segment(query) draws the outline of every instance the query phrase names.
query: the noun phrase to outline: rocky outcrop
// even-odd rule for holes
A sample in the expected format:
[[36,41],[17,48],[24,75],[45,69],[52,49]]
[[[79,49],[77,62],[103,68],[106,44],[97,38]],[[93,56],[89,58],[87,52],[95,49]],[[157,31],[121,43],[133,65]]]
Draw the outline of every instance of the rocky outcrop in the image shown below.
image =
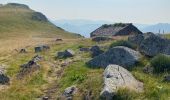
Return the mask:
[[65,100],[72,100],[73,95],[77,92],[77,88],[74,86],[70,86],[72,87],[69,87],[64,90],[63,97]]
[[156,55],[161,53],[164,54],[170,55],[170,40],[166,39],[154,34],[155,33],[149,33],[151,32],[141,35],[137,35],[129,37],[129,41],[132,43],[136,44],[138,46],[138,50],[145,55],[148,56],[152,57]]
[[4,74],[4,71],[2,70],[0,70],[0,84],[5,85],[3,84],[8,84],[10,80],[8,76]]
[[42,21],[47,22],[48,20],[46,17],[46,16],[39,12],[33,12],[32,17],[33,20],[38,21]]
[[91,52],[92,57],[98,56],[99,55],[103,53],[103,52],[100,48],[99,46],[92,46],[90,50]]
[[37,46],[33,49],[35,49],[35,53],[36,53],[49,50],[51,48],[47,45],[40,45],[38,46]]
[[57,54],[57,58],[62,59],[62,58],[73,57],[75,54],[76,53],[72,50],[68,49],[63,52],[58,52]]
[[112,48],[107,51],[104,53],[94,58],[87,63],[88,64],[93,67],[104,67],[104,68],[108,66],[110,64],[115,64],[120,65],[124,67],[130,67],[132,66],[139,61],[141,56],[139,52],[138,54],[138,52],[126,47],[121,46],[117,46],[117,47]]
[[131,73],[129,71],[118,65],[111,65],[107,66],[107,67],[104,72],[104,87],[101,93],[101,97],[105,100],[112,100],[113,97],[116,93],[118,89],[122,88],[126,88],[130,90],[133,90],[137,92],[142,92],[143,90],[143,83],[142,83],[135,79]]

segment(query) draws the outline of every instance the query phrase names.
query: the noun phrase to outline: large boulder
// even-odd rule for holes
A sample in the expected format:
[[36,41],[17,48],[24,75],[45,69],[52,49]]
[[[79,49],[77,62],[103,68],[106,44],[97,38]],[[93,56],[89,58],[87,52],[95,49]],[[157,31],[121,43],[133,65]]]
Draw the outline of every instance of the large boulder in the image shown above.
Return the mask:
[[154,34],[155,33],[148,32],[150,33],[141,34],[129,37],[129,41],[132,43],[136,44],[138,46],[138,50],[145,55],[148,56],[152,57],[156,55],[161,53],[164,54],[170,55],[170,40],[166,39]]
[[75,53],[73,50],[69,49],[68,49],[63,52],[58,52],[57,54],[57,58],[61,58],[59,59],[63,58],[72,57],[76,54]]
[[4,74],[4,71],[2,70],[0,70],[0,84],[4,84],[2,85],[7,84],[8,84],[10,80],[8,76]]
[[90,50],[92,55],[92,57],[98,56],[99,55],[103,53],[103,52],[100,48],[99,46],[92,46]]
[[138,53],[138,52],[126,47],[122,46],[118,46],[113,48],[112,48],[107,51],[104,53],[94,58],[87,63],[88,64],[93,67],[104,67],[104,68],[108,66],[110,64],[115,64],[120,65],[126,67],[130,67],[132,66],[139,61],[141,56],[140,57],[140,53]]
[[135,79],[131,73],[129,71],[118,65],[111,65],[107,66],[107,67],[104,72],[104,87],[100,95],[101,95],[101,97],[105,100],[112,100],[113,96],[116,95],[117,90],[123,88],[124,88],[138,92],[142,92],[143,90],[143,83],[142,83]]

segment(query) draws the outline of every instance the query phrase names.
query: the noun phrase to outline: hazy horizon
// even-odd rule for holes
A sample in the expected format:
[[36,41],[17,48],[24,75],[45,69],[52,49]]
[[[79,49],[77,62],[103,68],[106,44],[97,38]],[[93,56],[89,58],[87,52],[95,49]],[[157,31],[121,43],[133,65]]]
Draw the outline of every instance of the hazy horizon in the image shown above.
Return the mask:
[[61,19],[72,20],[82,19],[89,20],[98,21],[102,20],[112,22],[124,22],[129,23],[127,22],[134,23],[150,24],[161,23],[170,23],[170,13],[167,12],[170,8],[169,4],[170,4],[169,0],[118,0],[85,0],[87,1],[73,0],[69,1],[63,0],[55,0],[57,1],[51,0],[46,1],[34,0],[1,0],[0,3],[4,4],[9,3],[19,3],[28,5],[31,9],[44,13],[49,19],[54,20],[63,20]]

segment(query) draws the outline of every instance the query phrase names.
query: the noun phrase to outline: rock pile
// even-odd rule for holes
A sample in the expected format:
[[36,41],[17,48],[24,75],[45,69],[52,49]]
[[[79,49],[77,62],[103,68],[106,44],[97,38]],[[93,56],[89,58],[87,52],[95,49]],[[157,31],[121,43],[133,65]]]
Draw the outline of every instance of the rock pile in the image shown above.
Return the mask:
[[116,93],[118,89],[122,88],[126,88],[130,90],[133,90],[137,92],[142,92],[143,90],[143,83],[142,83],[135,79],[131,73],[122,67],[118,65],[111,65],[107,66],[107,67],[104,72],[104,87],[101,93],[101,97],[105,100],[112,100],[113,97]]
[[137,63],[140,60],[141,56],[139,52],[138,54],[138,52],[126,47],[121,46],[117,46],[117,47],[112,48],[107,51],[104,53],[94,58],[87,63],[88,64],[93,67],[104,67],[104,68],[106,67],[110,64],[115,64],[120,65],[124,67],[130,67]]

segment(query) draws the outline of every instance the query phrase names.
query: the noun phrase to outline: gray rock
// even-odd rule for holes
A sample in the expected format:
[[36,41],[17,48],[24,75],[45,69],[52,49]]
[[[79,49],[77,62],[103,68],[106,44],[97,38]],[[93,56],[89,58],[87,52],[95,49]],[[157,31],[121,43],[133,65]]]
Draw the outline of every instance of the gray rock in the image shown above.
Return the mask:
[[107,67],[104,72],[104,87],[100,95],[101,95],[101,97],[105,100],[112,100],[113,97],[116,93],[118,89],[122,88],[126,88],[130,90],[133,90],[137,92],[142,92],[143,90],[143,83],[142,83],[135,79],[131,73],[122,67],[118,65],[111,65],[107,66]]
[[57,54],[57,58],[61,58],[59,59],[63,58],[72,57],[75,55],[75,52],[72,50],[68,49],[63,52],[58,52]]
[[83,52],[89,52],[91,50],[88,48],[83,48],[85,47],[78,49]]
[[37,46],[33,49],[35,49],[35,53],[36,53],[49,50],[51,48],[47,45],[40,45],[38,46]]
[[92,46],[90,50],[92,55],[92,57],[98,56],[99,55],[103,53],[103,52],[100,48],[99,46]]
[[0,84],[5,85],[3,84],[8,84],[10,80],[8,76],[7,77],[1,69],[0,72]]
[[129,38],[129,40],[130,42],[135,44],[138,45],[138,50],[145,55],[148,56],[152,57],[156,55],[161,53],[164,54],[170,55],[170,40],[166,39],[154,34],[155,33],[148,32],[150,33],[146,33],[142,35],[141,34],[139,35],[134,36]]
[[149,66],[147,66],[143,68],[143,72],[148,74],[152,74],[154,70],[154,68]]
[[164,81],[169,82],[170,82],[170,75],[166,75],[164,78]]
[[46,17],[46,16],[39,12],[33,12],[32,16],[32,20],[38,21],[42,21],[47,22],[48,20]]
[[20,49],[19,53],[27,53],[27,50],[23,48],[21,49]]
[[110,64],[115,64],[120,65],[126,67],[130,67],[137,63],[140,60],[141,56],[139,52],[138,54],[138,52],[126,47],[122,46],[119,46],[112,48],[107,51],[104,53],[94,58],[87,63],[88,64],[93,67],[104,67],[104,68],[106,67]]
[[67,100],[72,100],[73,95],[77,92],[77,88],[75,86],[71,86],[71,87],[66,88],[64,91],[63,95],[66,99]]

